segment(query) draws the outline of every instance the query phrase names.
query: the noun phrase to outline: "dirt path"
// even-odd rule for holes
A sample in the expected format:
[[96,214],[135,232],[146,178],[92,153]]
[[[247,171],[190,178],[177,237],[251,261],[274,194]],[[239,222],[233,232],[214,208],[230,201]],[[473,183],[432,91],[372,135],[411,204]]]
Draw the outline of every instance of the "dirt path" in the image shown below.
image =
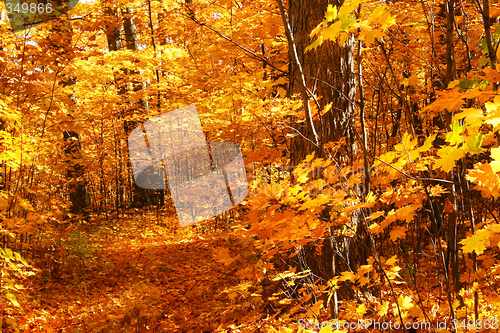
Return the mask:
[[[252,309],[238,304],[225,290],[238,285],[241,281],[235,273],[238,268],[216,257],[218,252],[238,255],[233,242],[223,233],[197,235],[187,228],[173,230],[155,224],[152,217],[141,217],[106,223],[102,221],[99,226],[88,232],[73,231],[66,245],[70,250],[65,256],[65,261],[59,265],[57,275],[50,279],[41,277],[30,289],[32,294],[24,299],[26,314],[19,324],[27,332],[212,332],[232,324],[238,326],[243,317],[248,318]],[[260,316],[256,307],[254,318]]]

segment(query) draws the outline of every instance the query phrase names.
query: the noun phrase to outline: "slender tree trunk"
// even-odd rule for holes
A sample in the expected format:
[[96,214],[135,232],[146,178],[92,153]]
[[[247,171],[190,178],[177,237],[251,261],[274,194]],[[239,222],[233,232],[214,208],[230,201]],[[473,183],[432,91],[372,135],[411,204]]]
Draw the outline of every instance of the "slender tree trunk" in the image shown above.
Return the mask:
[[[485,39],[488,51],[489,61],[490,59],[490,65],[492,69],[496,69],[496,65],[497,59],[495,49],[493,43],[493,39],[491,31],[491,28],[493,21],[490,16],[490,0],[483,0],[482,7],[482,11],[483,21],[485,32]],[[481,7],[480,0],[476,0],[479,6]],[[495,90],[499,86],[495,85]]]
[[[123,9],[123,22],[126,45],[127,49],[134,51],[138,50],[137,30],[133,21],[133,13],[129,8]],[[146,203],[151,204],[153,200],[157,199],[154,195],[154,190],[140,188],[134,181],[132,184],[132,205],[141,205]],[[145,85],[142,81],[135,78],[141,72],[134,70],[128,70],[127,75],[133,76],[132,84],[133,88],[132,87],[133,92],[137,92],[143,89]],[[130,110],[127,115],[131,116],[137,112],[143,113],[149,106],[147,101],[141,99],[135,103],[135,107]],[[135,121],[128,121],[126,119],[124,126],[125,132],[127,135],[139,124]],[[130,161],[127,165],[129,174],[132,174]]]
[[448,83],[454,80],[456,76],[456,66],[454,44],[453,39],[454,35],[455,11],[455,0],[447,0],[445,5],[446,7],[446,16],[447,20],[446,29],[446,62],[447,68],[446,72],[445,85],[443,86],[447,87]]
[[[112,3],[104,3],[103,1],[104,10],[106,14],[105,28],[109,51],[120,51],[123,47],[123,42],[121,36],[121,30],[118,22],[119,20],[116,11]],[[123,157],[121,147],[121,142],[120,135],[116,133],[116,129],[114,129],[115,149],[116,168],[115,179],[116,194],[115,203],[117,213],[119,216],[119,210],[123,202],[123,190],[122,186],[123,182],[122,168],[123,162]],[[116,90],[118,95],[126,95],[126,79],[124,70],[121,70],[114,72],[114,78]],[[123,117],[122,113],[119,118]]]
[[[122,9],[123,19],[123,31],[125,39],[123,40],[121,36],[121,30],[118,24],[118,20],[116,12],[110,5],[106,4],[106,10],[109,20],[106,26],[106,30],[108,45],[110,51],[117,51],[123,49],[124,45],[128,49],[134,51],[138,50],[137,37],[137,31],[132,18],[134,13],[128,8]],[[127,81],[130,76],[138,76],[139,71],[123,69],[119,72],[115,73],[115,83],[117,87],[117,93],[120,95],[126,95],[128,90]],[[148,103],[142,99],[136,103],[137,105],[130,109],[124,110],[121,117],[125,118],[123,125],[125,135],[127,135],[137,126],[137,122],[126,119],[135,113],[136,109],[144,109],[148,108]],[[131,200],[133,204],[143,204],[149,201],[153,194],[152,190],[148,190],[140,188],[133,182],[129,182],[131,187]],[[139,91],[144,87],[144,83],[134,78],[132,82],[132,90],[135,92]],[[118,148],[120,150],[118,154],[120,159],[119,163],[122,164],[121,139],[119,139]],[[127,179],[130,180],[131,170],[130,161],[127,164]],[[120,166],[121,171],[119,177],[119,183],[123,185],[123,168]]]
[[316,130],[311,111],[310,101],[312,93],[308,89],[305,75],[297,51],[297,45],[294,38],[294,33],[291,28],[289,20],[282,0],[279,0],[278,2],[288,41],[289,47],[289,53],[290,63],[295,67],[295,76],[297,76],[298,82],[297,86],[303,102],[303,106],[308,127],[306,127],[309,133],[312,133],[311,139],[315,140],[310,142],[315,145],[319,152],[321,152],[321,139]]

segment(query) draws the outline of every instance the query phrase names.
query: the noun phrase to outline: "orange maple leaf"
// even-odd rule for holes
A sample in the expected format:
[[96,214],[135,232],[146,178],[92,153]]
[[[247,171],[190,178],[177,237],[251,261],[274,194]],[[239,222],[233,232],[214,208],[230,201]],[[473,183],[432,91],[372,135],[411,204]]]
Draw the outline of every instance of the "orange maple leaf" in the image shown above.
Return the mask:
[[390,233],[390,237],[392,241],[396,241],[398,239],[404,239],[406,235],[407,228],[403,226],[397,226],[393,228],[393,229]]

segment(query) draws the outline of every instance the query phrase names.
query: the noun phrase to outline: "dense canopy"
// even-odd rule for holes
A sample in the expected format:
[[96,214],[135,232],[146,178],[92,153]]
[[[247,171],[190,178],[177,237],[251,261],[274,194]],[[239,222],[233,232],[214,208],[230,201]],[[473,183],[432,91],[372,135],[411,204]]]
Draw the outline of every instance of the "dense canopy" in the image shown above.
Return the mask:
[[[100,0],[76,2],[24,0],[20,2],[5,0],[0,19],[0,331],[5,332],[324,332],[371,331],[497,331],[500,302],[500,105],[498,60],[500,40],[500,5],[490,0],[238,0]],[[193,104],[200,119],[202,141],[230,143],[240,149],[245,167],[248,194],[238,197],[224,168],[231,209],[197,222],[192,201],[181,206],[170,189],[147,188],[134,176],[129,149],[131,132],[140,138],[146,121]],[[157,160],[157,172],[175,164],[189,180],[205,174],[196,163]],[[181,212],[192,212],[197,223],[182,227]],[[193,193],[210,208],[215,202],[202,191]],[[13,20],[14,14],[27,16],[35,25]],[[222,168],[210,157],[213,173]],[[141,145],[153,149],[147,137]]]

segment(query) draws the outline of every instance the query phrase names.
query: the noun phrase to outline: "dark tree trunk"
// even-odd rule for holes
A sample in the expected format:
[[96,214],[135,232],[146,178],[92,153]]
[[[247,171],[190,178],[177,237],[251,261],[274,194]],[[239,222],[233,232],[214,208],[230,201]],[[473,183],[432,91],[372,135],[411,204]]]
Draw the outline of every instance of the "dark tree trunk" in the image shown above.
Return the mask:
[[86,217],[88,213],[87,209],[90,205],[90,197],[88,193],[86,180],[84,177],[84,168],[81,163],[82,159],[81,154],[80,135],[72,131],[64,131],[64,139],[66,143],[64,153],[70,156],[70,163],[67,170],[67,177],[72,180],[70,184],[69,196],[72,204],[71,210],[70,212],[74,214],[84,214]]
[[[116,51],[121,49],[125,46],[129,50],[135,51],[138,49],[137,40],[137,31],[133,19],[133,12],[128,8],[122,9],[123,19],[123,27],[124,41],[121,37],[121,29],[117,23],[118,19],[115,10],[107,3],[106,12],[112,20],[106,25],[108,45],[110,51]],[[156,198],[154,190],[145,189],[141,188],[129,177],[130,190],[132,205],[141,205],[154,203]],[[148,108],[148,103],[143,100],[139,100],[133,108],[125,110],[120,117],[125,118],[123,125],[124,132],[127,136],[135,127],[139,125],[137,122],[127,120],[127,116],[132,116],[138,110],[143,110]],[[122,69],[120,73],[115,73],[115,83],[117,87],[117,94],[122,95],[127,94],[128,89],[127,85],[129,76],[136,76],[140,73],[135,70]],[[132,80],[132,90],[136,92],[144,88],[144,83],[136,79]],[[131,165],[127,162],[127,172],[131,176]],[[123,179],[123,175],[120,174],[120,178]],[[160,194],[160,202],[163,202]],[[119,151],[119,156],[123,155]]]
[[[69,197],[72,204],[70,212],[74,214],[82,214],[87,217],[90,204],[90,197],[88,193],[86,180],[84,177],[85,171],[82,163],[80,135],[72,130],[68,130],[63,133],[63,137],[66,143],[64,152],[68,157],[67,176],[69,180]],[[73,32],[70,20],[59,20],[53,25],[52,33],[61,37],[56,39],[50,39],[49,43],[50,47],[60,59],[71,60],[74,55],[72,47],[72,38]],[[65,86],[75,85],[77,78],[66,75],[61,75],[60,85]],[[70,96],[74,108],[77,103],[76,99],[72,96]],[[61,0],[57,4],[62,5]]]
[[[123,11],[124,23],[123,22],[126,45],[127,49],[134,51],[138,50],[137,37],[137,31],[134,23],[132,19],[133,15],[132,11],[128,7]],[[132,181],[132,205],[158,204],[158,197],[155,193],[155,190],[141,188],[136,183]],[[140,100],[135,103],[136,107],[129,111],[128,115],[132,115],[137,112],[143,113],[145,109],[150,108],[146,100]],[[143,82],[134,78],[132,82],[132,90],[135,92],[142,90],[145,85]],[[127,135],[140,123],[133,121],[125,121],[124,128]],[[126,75],[137,76],[141,72],[134,70],[127,70]],[[131,165],[129,162],[128,169],[131,175]]]
[[[289,0],[289,12],[290,22],[295,38],[296,46],[306,82],[307,87],[318,96],[318,100],[321,110],[329,103],[333,103],[331,110],[322,117],[322,121],[316,120],[315,125],[322,142],[338,141],[341,137],[347,137],[347,148],[343,153],[344,162],[350,162],[355,149],[355,127],[354,114],[356,91],[356,78],[353,57],[355,46],[354,38],[350,38],[344,46],[340,46],[336,43],[328,42],[304,54],[305,49],[312,41],[309,36],[310,32],[323,20],[328,4],[341,5],[344,1],[314,0]],[[299,138],[292,140],[291,153],[291,159],[293,164],[300,162],[306,155],[315,150],[312,144]],[[290,94],[298,93],[300,84],[297,67],[291,60],[289,67],[290,79],[289,90]],[[300,123],[299,128],[306,137],[310,137],[306,123]]]
[[[355,41],[352,35],[344,45],[332,42],[326,42],[314,50],[304,53],[305,48],[312,43],[309,33],[323,20],[328,5],[332,4],[340,7],[344,1],[314,0],[289,0],[289,16],[302,69],[308,89],[316,94],[321,111],[327,104],[332,103],[332,109],[321,117],[317,116],[314,125],[322,143],[333,142],[346,137],[345,148],[340,150],[334,158],[343,166],[353,162],[356,153],[355,122],[356,75],[354,57]],[[301,260],[303,269],[310,269],[315,274],[327,281],[343,271],[355,270],[366,261],[369,247],[360,211],[355,211],[351,216],[350,227],[356,231],[355,237],[335,236],[335,230],[331,229],[332,234],[328,235],[322,243],[322,251],[316,251],[316,243],[304,246]],[[295,165],[314,150],[318,156],[323,156],[322,150],[298,135],[291,141],[291,163]],[[337,318],[337,298],[351,298],[355,296],[352,289],[345,285],[331,298],[331,317]],[[292,95],[298,92],[301,84],[297,66],[290,60],[289,70],[290,76],[289,92]],[[307,138],[311,138],[310,129],[304,121],[295,125]],[[325,208],[327,220],[329,220],[328,212]]]
[[[109,51],[117,51],[123,49],[123,42],[121,36],[121,30],[118,22],[119,20],[113,2],[102,2],[106,15],[105,28]],[[120,136],[115,132],[115,150],[116,166],[115,183],[116,191],[115,206],[117,213],[123,205],[124,198],[123,177],[123,160]],[[113,72],[116,90],[118,95],[124,95],[126,92],[126,80],[124,70]]]

